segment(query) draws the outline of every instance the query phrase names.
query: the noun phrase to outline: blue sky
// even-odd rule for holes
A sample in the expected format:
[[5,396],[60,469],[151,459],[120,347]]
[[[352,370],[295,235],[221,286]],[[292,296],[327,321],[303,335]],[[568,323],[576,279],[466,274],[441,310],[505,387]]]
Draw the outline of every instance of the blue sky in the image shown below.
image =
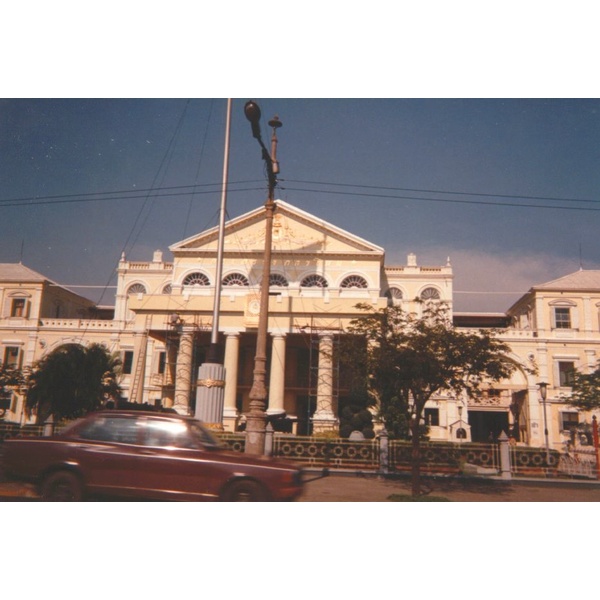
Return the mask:
[[[284,125],[279,131],[280,187],[278,197],[386,248],[386,263],[404,265],[408,252],[416,252],[419,264],[441,265],[450,257],[455,270],[455,310],[503,311],[530,286],[559,277],[580,268],[600,268],[600,247],[596,236],[600,222],[600,100],[591,99],[289,99],[255,98],[261,107],[263,136],[269,138],[268,120],[277,113]],[[226,103],[225,99],[57,99],[8,99],[0,101],[0,262],[19,261],[63,284],[96,285],[114,284],[114,270],[122,250],[132,259],[150,260],[154,249],[167,250],[167,246],[217,223],[221,181]],[[258,207],[265,199],[266,187],[260,151],[243,114],[244,98],[233,101],[228,206],[231,218]],[[202,192],[193,196],[146,190],[196,184]],[[101,302],[112,303],[114,292],[108,289]],[[99,292],[89,289],[84,294],[97,299]],[[107,192],[118,192],[108,201]]]

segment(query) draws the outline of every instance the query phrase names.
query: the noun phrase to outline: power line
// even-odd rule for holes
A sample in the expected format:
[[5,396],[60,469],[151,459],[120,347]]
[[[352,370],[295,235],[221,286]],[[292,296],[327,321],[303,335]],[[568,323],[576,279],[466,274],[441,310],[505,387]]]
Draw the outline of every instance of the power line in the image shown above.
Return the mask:
[[[57,199],[38,200],[23,202],[0,201],[0,208],[14,206],[29,207],[27,206],[79,203],[99,202],[103,201],[144,199],[148,198],[148,194],[144,193],[139,195],[113,196],[97,198],[69,197],[57,197]],[[154,194],[150,197],[154,198],[182,196],[186,196],[204,194],[214,194],[219,193],[219,190],[214,190],[202,191],[193,190],[185,192]],[[258,187],[254,188],[243,188],[228,191],[233,193],[237,192],[258,191],[263,189],[263,187]],[[184,186],[188,188],[194,186]]]
[[[598,212],[600,208],[509,202],[498,202],[448,198],[439,198],[419,196],[382,194],[324,189],[311,189],[281,185],[288,181],[294,183],[306,183],[310,185],[371,190],[410,191],[422,194],[441,194],[455,196],[533,200],[552,202],[598,204],[600,200],[553,197],[464,192],[356,184],[281,179],[279,188],[283,190],[306,193],[323,193],[348,196],[400,200],[507,207],[584,211]],[[172,186],[115,191],[26,197],[0,200],[0,207],[18,206],[122,200],[147,199],[150,193],[152,198],[198,195],[219,193],[218,189],[202,190],[198,188],[219,187],[220,183]],[[228,190],[233,193],[263,190],[262,187],[247,187]],[[243,180],[229,183],[232,186],[253,183],[263,183],[262,180]]]
[[[0,200],[0,204],[9,203],[24,203],[32,201],[70,199],[85,198],[95,196],[104,196],[116,194],[130,194],[160,191],[179,190],[186,189],[191,190],[188,194],[196,193],[196,188],[215,187],[221,186],[221,183],[208,183],[206,184],[182,185],[151,188],[138,188],[131,190],[116,190],[104,192],[94,192],[71,194],[65,194],[38,196],[15,198]],[[238,185],[252,183],[261,183],[263,180],[241,180],[243,181],[231,182],[230,185]],[[127,197],[118,196],[107,199],[123,199]],[[134,196],[136,197],[146,197],[145,196]]]
[[281,182],[289,181],[293,183],[302,183],[312,185],[320,185],[372,189],[424,193],[429,193],[453,195],[482,197],[515,199],[536,200],[564,202],[595,203],[599,203],[600,200],[553,197],[540,196],[499,194],[491,193],[438,190],[382,186],[355,184],[349,184],[332,182],[310,181],[287,179],[280,179]]
[[328,190],[318,190],[302,188],[284,187],[284,189],[297,192],[318,193],[323,193],[348,196],[357,196],[369,198],[375,198],[429,202],[463,204],[523,208],[549,209],[560,210],[587,211],[597,212],[600,208],[564,206],[502,202],[490,202],[471,200],[461,200],[445,198],[435,198],[395,195],[351,192]]

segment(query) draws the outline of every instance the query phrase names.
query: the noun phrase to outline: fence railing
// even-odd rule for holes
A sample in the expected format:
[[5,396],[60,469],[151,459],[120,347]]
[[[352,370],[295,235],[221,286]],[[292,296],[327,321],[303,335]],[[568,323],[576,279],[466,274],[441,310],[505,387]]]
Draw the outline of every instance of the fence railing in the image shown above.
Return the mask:
[[[422,442],[420,446],[420,459],[421,469],[423,473],[500,475],[507,473],[518,476],[547,477],[563,476],[596,478],[595,449],[565,454],[552,450],[547,454],[545,449],[516,446],[508,446],[506,442],[489,444],[471,443]],[[397,473],[409,471],[412,465],[412,445],[410,441],[388,440],[386,435],[374,440],[355,441],[268,433],[266,446],[270,455],[300,463],[309,468]],[[26,437],[47,435],[59,431],[64,425],[47,426],[0,423],[0,441],[10,437]],[[218,433],[219,440],[230,450],[242,453],[245,448],[245,433]],[[502,449],[503,443],[507,458],[502,462]]]
[[561,455],[559,462],[559,471],[571,477],[596,478],[596,450],[592,447],[586,448],[580,448],[573,450]]
[[[312,468],[327,468],[341,470],[361,470],[393,473],[409,471],[412,465],[412,445],[410,441],[388,440],[384,438],[370,441],[350,441],[343,439],[327,439],[312,437],[273,435],[271,455],[291,460]],[[463,473],[493,475],[502,473],[500,443],[486,444],[472,443],[422,442],[420,446],[420,461],[422,473],[458,474]],[[511,446],[509,454],[510,465],[505,469],[514,475],[529,476],[558,476],[560,454],[552,450],[547,458],[545,449]],[[240,452],[244,451],[244,434],[225,433],[218,436],[229,449]]]

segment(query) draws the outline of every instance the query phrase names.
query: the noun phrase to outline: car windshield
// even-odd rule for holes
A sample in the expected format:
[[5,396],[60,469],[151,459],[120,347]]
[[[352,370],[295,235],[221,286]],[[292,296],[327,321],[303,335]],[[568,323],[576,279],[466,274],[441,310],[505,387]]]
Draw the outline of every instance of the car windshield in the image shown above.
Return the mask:
[[71,435],[72,431],[78,429],[79,427],[86,420],[83,418],[79,418],[69,423],[63,427],[61,427],[59,431],[59,435]]
[[213,434],[198,421],[190,421],[190,429],[193,435],[204,447],[213,448],[219,448],[223,445],[213,436]]

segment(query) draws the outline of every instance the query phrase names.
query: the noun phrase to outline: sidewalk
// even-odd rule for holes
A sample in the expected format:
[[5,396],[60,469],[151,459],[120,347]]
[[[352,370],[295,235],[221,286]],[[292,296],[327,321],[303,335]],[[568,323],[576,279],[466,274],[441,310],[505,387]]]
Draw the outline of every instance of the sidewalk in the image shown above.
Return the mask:
[[[467,479],[444,477],[423,477],[422,482],[422,491],[428,495],[444,497],[453,502],[600,502],[600,482],[589,480],[556,480],[514,479],[509,482],[496,478],[471,478]],[[374,475],[356,474],[333,474],[328,477],[308,481],[300,502],[386,502],[392,494],[411,494],[410,478],[386,479]]]

